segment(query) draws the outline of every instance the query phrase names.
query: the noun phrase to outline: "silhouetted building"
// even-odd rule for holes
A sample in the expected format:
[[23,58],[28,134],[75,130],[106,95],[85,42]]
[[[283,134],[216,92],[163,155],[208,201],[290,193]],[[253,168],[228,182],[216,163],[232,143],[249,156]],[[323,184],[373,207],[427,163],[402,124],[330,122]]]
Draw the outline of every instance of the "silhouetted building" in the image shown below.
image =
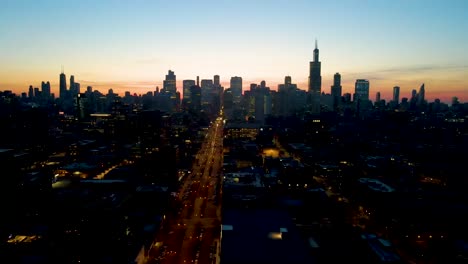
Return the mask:
[[34,90],[32,85],[30,85],[28,91],[28,96],[31,100],[34,96]]
[[400,88],[399,86],[395,86],[394,88],[393,86],[393,99],[394,103],[398,105],[399,104]]
[[233,95],[234,103],[238,103],[237,104],[241,101],[242,89],[242,77],[241,77],[233,76],[235,77],[231,77],[230,83],[230,87]]
[[39,88],[35,87],[34,90],[34,97],[39,98],[40,98],[40,92]]
[[70,86],[69,90],[72,97],[75,98],[77,94],[76,92],[76,88],[74,79],[74,75],[71,75],[70,78]]
[[189,106],[193,111],[198,112],[201,110],[201,89],[199,86],[195,85],[190,88],[191,94],[190,102],[190,106]]
[[424,82],[421,86],[417,95],[417,103],[419,106],[423,104],[424,104],[425,100],[425,85]]
[[334,82],[332,87],[331,85],[331,95],[333,98],[333,106],[334,110],[338,110],[337,109],[341,100],[342,89],[341,82],[341,75],[338,73],[337,72],[334,76]]
[[189,100],[191,95],[190,90],[191,87],[195,85],[195,80],[183,80],[183,99],[185,100]]
[[315,43],[314,58],[312,62],[310,62],[309,75],[309,85],[308,90],[310,98],[311,112],[314,114],[320,113],[320,106],[321,84],[321,79],[322,81],[321,72],[321,63],[319,60],[319,50],[317,44],[317,40]]
[[256,87],[254,91],[255,100],[254,98],[255,106],[255,119],[261,123],[263,123],[266,115],[271,113],[271,98],[269,93],[269,89],[266,85],[265,81],[262,81],[260,87]]
[[229,120],[233,119],[234,107],[232,90],[229,88],[224,91],[223,99],[224,111],[225,117]]
[[63,68],[62,71],[60,75],[59,88],[59,97],[62,99],[64,99],[66,96],[67,91],[66,76],[63,71]]
[[50,83],[48,80],[47,83],[43,82],[41,84],[41,88],[42,94],[45,98],[49,98],[51,96],[51,92]]
[[368,101],[369,99],[369,81],[364,79],[357,79],[355,83],[355,95],[354,101],[358,101],[359,100],[364,101]]
[[162,101],[162,106],[161,108],[165,111],[171,112],[175,112],[179,108],[180,100],[180,93],[177,92],[176,83],[176,76],[173,71],[169,70],[164,81],[163,82],[163,88],[161,92],[162,96],[160,98]]
[[173,71],[169,70],[167,75],[166,76],[164,81],[163,82],[163,89],[166,91],[172,93],[170,94],[175,94],[176,92],[176,76]]
[[295,111],[304,106],[304,103],[300,103],[300,99],[306,98],[302,94],[301,96],[301,92],[306,92],[298,89],[296,84],[292,84],[291,76],[285,76],[285,84],[278,84],[278,92],[274,108],[274,114],[281,116],[289,116],[293,115]]

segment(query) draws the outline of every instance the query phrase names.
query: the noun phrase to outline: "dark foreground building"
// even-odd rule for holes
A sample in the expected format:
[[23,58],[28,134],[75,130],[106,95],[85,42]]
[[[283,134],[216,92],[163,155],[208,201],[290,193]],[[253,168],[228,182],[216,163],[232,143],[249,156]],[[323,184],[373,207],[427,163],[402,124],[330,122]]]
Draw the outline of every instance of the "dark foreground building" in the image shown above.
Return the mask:
[[299,235],[288,213],[284,211],[276,209],[250,209],[225,209],[223,216],[223,221],[221,239],[221,264],[237,264],[241,263],[248,264],[253,263],[257,264],[261,263],[280,264],[287,263],[292,264],[313,263],[315,262],[308,253],[306,244]]

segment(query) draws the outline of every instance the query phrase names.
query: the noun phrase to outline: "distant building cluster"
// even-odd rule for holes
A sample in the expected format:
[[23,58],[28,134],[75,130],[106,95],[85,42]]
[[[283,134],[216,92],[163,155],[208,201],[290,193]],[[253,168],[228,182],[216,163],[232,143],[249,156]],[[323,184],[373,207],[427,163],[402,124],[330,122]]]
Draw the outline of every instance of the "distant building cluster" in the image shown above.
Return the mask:
[[[243,91],[243,79],[239,76],[230,77],[230,87],[225,89],[221,84],[220,75],[214,75],[213,79],[187,79],[182,81],[182,95],[178,92],[175,72],[170,69],[164,79],[162,88],[156,87],[155,91],[150,91],[143,95],[132,94],[128,91],[123,95],[118,95],[110,88],[107,94],[103,94],[90,86],[82,93],[80,83],[75,81],[75,77],[71,75],[67,86],[67,79],[63,69],[59,76],[59,95],[58,99],[51,91],[50,82],[42,82],[41,88],[30,86],[28,93],[21,94],[21,102],[26,103],[34,107],[54,105],[57,110],[83,120],[95,113],[110,113],[114,111],[133,111],[133,109],[160,110],[169,113],[191,111],[204,114],[211,117],[217,114],[222,106],[227,119],[241,121],[246,120],[263,124],[268,117],[289,116],[306,113],[313,115],[319,115],[323,112],[335,112],[341,114],[350,114],[364,116],[375,110],[384,110],[430,112],[446,112],[449,106],[438,99],[431,103],[426,102],[424,83],[418,90],[414,89],[409,97],[402,97],[399,86],[393,87],[392,101],[387,102],[381,98],[380,92],[376,92],[374,103],[370,98],[370,82],[366,79],[359,79],[355,81],[354,93],[343,93],[341,82],[342,78],[340,72],[334,75],[330,93],[325,93],[322,88],[321,63],[319,59],[319,49],[316,41],[312,60],[309,65],[309,80],[307,90],[301,89],[293,83],[291,76],[286,76],[283,84],[279,84],[276,90],[270,89],[263,80],[260,84],[252,83],[249,89]],[[454,97],[452,101],[452,107],[463,109],[467,106]]]

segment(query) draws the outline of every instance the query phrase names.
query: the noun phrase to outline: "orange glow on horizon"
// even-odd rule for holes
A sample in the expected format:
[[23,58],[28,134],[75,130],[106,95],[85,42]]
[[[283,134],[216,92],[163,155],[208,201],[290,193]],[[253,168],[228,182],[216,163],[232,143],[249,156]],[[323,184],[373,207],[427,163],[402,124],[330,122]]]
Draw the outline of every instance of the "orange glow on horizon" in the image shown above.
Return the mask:
[[[446,103],[451,103],[453,97],[457,97],[461,103],[468,102],[468,88],[468,84],[456,81],[451,82],[437,79],[432,79],[426,82],[422,76],[417,76],[422,78],[398,81],[390,80],[374,80],[369,77],[370,85],[370,99],[374,102],[377,91],[381,93],[381,98],[389,101],[392,96],[392,88],[395,86],[400,86],[400,98],[406,97],[410,98],[412,89],[418,90],[422,83],[425,83],[426,91],[426,98],[430,102],[437,98]],[[80,83],[82,92],[86,91],[86,86],[92,86],[93,90],[97,90],[106,95],[109,89],[122,96],[127,90],[132,94],[143,95],[150,91],[155,91],[157,87],[162,88],[162,81],[156,82],[147,80],[141,81],[97,81],[81,80],[79,74],[75,74],[75,81]],[[9,76],[1,76],[0,91],[6,90],[10,90],[19,95],[23,92],[27,92],[29,85],[40,88],[42,81],[50,81],[51,85],[51,92],[58,96],[58,73],[51,78],[40,79],[39,73],[32,75],[28,75],[28,80],[17,81],[20,74],[17,72]],[[348,79],[346,74],[342,74],[342,93],[354,93],[354,85],[355,79]],[[329,93],[333,78],[333,74],[329,76],[322,76],[322,92]],[[297,84],[299,89],[306,90],[308,86],[307,77],[302,77],[296,78],[292,75],[292,81]],[[268,87],[272,90],[277,90],[278,85],[284,83],[284,76],[273,80],[265,80]],[[249,90],[251,83],[259,84],[263,79],[254,80],[243,78],[243,91]],[[177,75],[177,90],[182,94],[182,80],[187,79],[196,79],[196,77],[184,78]],[[231,76],[227,77],[221,76],[221,84],[225,89],[229,88]],[[200,77],[200,81],[203,79],[212,79],[214,74],[209,77]],[[67,74],[67,86],[71,75]]]

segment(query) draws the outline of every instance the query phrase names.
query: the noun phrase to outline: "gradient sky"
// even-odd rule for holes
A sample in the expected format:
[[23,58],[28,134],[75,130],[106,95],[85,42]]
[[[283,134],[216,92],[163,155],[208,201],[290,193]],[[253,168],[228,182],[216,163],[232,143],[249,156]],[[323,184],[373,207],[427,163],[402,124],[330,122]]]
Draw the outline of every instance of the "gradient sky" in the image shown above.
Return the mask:
[[426,96],[430,101],[437,97],[449,103],[452,96],[458,96],[462,102],[468,102],[468,0],[435,1],[405,0],[350,0],[328,1],[298,0],[225,0],[207,1],[147,0],[81,1],[0,0],[0,90],[12,90],[17,94],[27,91],[28,86],[40,87],[40,81],[51,81],[53,92],[58,93],[59,73],[63,64],[68,78],[73,74],[84,90],[88,84],[106,94],[109,87],[121,94],[125,91],[141,94],[162,86],[162,82],[169,69],[176,72],[179,90],[183,79],[210,79],[217,73],[227,89],[231,76],[243,76],[245,90],[252,83],[259,83],[262,79],[274,90],[287,74],[302,89],[307,89],[308,69],[313,53],[315,39],[318,39],[322,69],[322,90],[329,94],[334,72],[341,72],[343,92],[353,92],[356,78],[369,79],[371,100],[379,90],[384,98],[390,98],[392,86],[401,86],[401,97],[409,97],[412,89],[417,89],[422,83],[426,83]]

